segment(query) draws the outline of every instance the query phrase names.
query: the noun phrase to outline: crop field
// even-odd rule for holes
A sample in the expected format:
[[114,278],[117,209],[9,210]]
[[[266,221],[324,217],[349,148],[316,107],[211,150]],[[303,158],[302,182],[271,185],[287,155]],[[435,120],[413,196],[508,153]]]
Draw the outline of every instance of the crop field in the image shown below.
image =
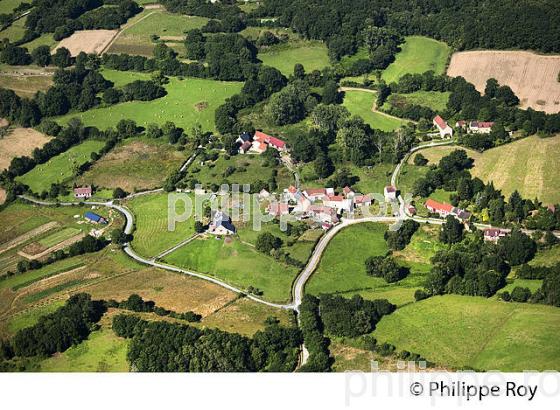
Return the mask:
[[[151,57],[156,44],[150,39],[153,34],[165,41],[169,40],[182,42],[187,31],[204,26],[208,20],[206,17],[178,15],[161,10],[146,9],[133,18],[124,26],[122,31],[108,49],[108,53],[124,53]],[[181,43],[181,49],[184,49]]]
[[459,368],[468,367],[481,370],[520,371],[527,370],[558,370],[560,366],[560,345],[555,342],[560,326],[560,310],[550,306],[499,302],[495,300],[468,296],[446,295],[433,297],[426,300],[408,305],[385,317],[378,324],[374,335],[380,343],[387,341],[402,349],[416,352],[438,364]]
[[368,92],[356,90],[346,91],[345,94],[343,104],[353,115],[357,115],[364,119],[372,128],[384,131],[393,131],[407,123],[408,121],[382,113],[377,111],[373,111],[372,108],[375,104],[376,94]]
[[167,176],[179,168],[186,159],[187,155],[185,151],[177,151],[175,147],[165,141],[145,138],[131,138],[123,141],[99,160],[79,178],[79,184],[92,184],[96,186],[113,189],[119,187],[129,192],[137,190],[152,189],[162,186]]
[[72,227],[68,227],[49,235],[46,237],[39,240],[38,243],[47,248],[48,248],[79,234],[81,231],[78,229]]
[[329,60],[326,46],[322,43],[317,41],[308,41],[300,40],[292,43],[282,44],[271,47],[267,50],[258,54],[258,58],[266,65],[274,67],[281,71],[284,75],[288,76],[293,73],[294,65],[298,63],[303,65],[306,72],[310,72],[314,70],[320,70],[329,65]]
[[29,66],[16,66],[0,65],[0,87],[13,90],[18,96],[23,97],[32,98],[37,91],[46,91],[52,84],[52,75],[54,71],[50,68],[33,68]]
[[[133,248],[141,255],[147,257],[153,257],[189,238],[194,234],[194,218],[190,217],[187,221],[177,223],[174,231],[168,231],[168,195],[165,193],[161,194],[151,194],[134,198],[126,203],[135,216],[136,229],[134,233],[134,239],[132,243]],[[175,210],[178,214],[182,214],[185,210],[183,201],[178,201],[175,206]]]
[[370,256],[385,255],[389,250],[383,237],[387,225],[376,223],[366,223],[348,227],[337,234],[328,246],[324,253],[319,266],[306,287],[306,291],[313,294],[328,293],[339,293],[348,298],[357,293],[368,299],[385,298],[398,305],[412,301],[415,289],[421,288],[430,267],[429,260],[441,246],[437,240],[438,227],[423,226],[416,232],[408,246],[402,251],[394,251],[393,255],[399,264],[410,268],[410,274],[404,279],[396,283],[388,284],[384,279],[367,276],[365,269],[365,260]]
[[45,190],[49,190],[52,183],[58,183],[63,182],[71,178],[75,173],[75,168],[90,160],[91,153],[99,151],[104,145],[104,141],[92,140],[87,140],[52,158],[44,164],[40,164],[24,175],[17,178],[18,182],[28,185],[33,192],[39,193]]
[[558,75],[560,71],[560,56],[554,55],[541,55],[525,51],[468,51],[453,54],[447,73],[451,77],[461,76],[475,85],[478,91],[484,93],[486,81],[490,78],[496,78],[501,85],[508,85],[520,99],[522,109],[530,107],[536,110],[551,113],[560,112],[560,82],[558,82]]
[[[214,119],[214,112],[227,98],[241,90],[242,83],[236,82],[224,82],[204,79],[192,78],[180,79],[173,76],[166,86],[167,96],[151,101],[134,101],[121,103],[110,107],[94,109],[85,112],[68,114],[57,119],[60,123],[65,124],[72,118],[79,118],[85,125],[94,126],[103,129],[114,126],[122,119],[132,119],[140,126],[146,126],[150,123],[156,123],[161,125],[168,121],[174,122],[176,126],[184,128],[188,133],[195,124],[200,124],[205,131],[211,131],[215,130]],[[127,72],[126,74],[131,82],[137,79],[145,79],[145,75]],[[112,70],[104,70],[103,74],[108,80],[112,80]],[[205,103],[203,110],[200,103]],[[120,77],[124,74],[120,73],[116,75]]]
[[408,94],[394,94],[389,97],[388,101],[384,104],[383,108],[387,105],[391,105],[398,106],[402,102],[410,104],[428,107],[435,111],[442,111],[446,109],[448,100],[451,93],[449,92],[423,91],[418,91]]
[[486,182],[494,181],[495,187],[501,189],[507,197],[516,189],[526,198],[537,198],[547,204],[560,202],[560,185],[557,177],[559,170],[560,136],[542,139],[537,136],[533,136],[488,150],[475,159],[475,165],[470,173]]
[[388,83],[395,82],[405,74],[409,74],[423,73],[427,71],[433,71],[437,74],[444,74],[451,49],[447,44],[427,37],[417,36],[409,36],[401,46],[401,50],[396,56],[395,61],[384,70],[381,77]]
[[197,239],[185,246],[175,251],[164,258],[165,261],[173,265],[214,276],[227,282],[245,289],[252,286],[263,291],[263,297],[267,300],[281,302],[289,299],[291,285],[297,273],[297,268],[278,263],[271,257],[265,255],[236,239],[229,242],[211,237],[207,239]]
[[9,134],[2,138],[0,138],[0,171],[9,167],[11,161],[14,157],[30,155],[34,149],[42,146],[51,139],[51,138],[31,128],[15,128],[9,132]]
[[60,41],[56,47],[55,50],[59,48],[64,47],[68,49],[73,57],[77,56],[80,52],[100,54],[117,34],[117,30],[103,30],[85,30],[77,31],[70,36]]

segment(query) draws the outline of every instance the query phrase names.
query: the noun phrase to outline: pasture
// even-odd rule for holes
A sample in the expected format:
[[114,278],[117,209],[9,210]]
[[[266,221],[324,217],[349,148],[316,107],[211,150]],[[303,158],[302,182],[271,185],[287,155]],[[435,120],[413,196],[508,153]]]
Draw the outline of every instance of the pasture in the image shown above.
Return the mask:
[[139,190],[153,189],[162,186],[167,176],[177,170],[187,158],[187,151],[178,151],[164,139],[157,140],[141,137],[143,138],[130,138],[123,141],[98,161],[77,180],[80,185],[89,184],[110,189],[120,187],[128,192]]
[[368,124],[373,128],[388,132],[396,130],[407,123],[409,121],[394,117],[378,111],[374,111],[374,107],[377,94],[369,92],[357,90],[347,90],[345,92],[343,104],[350,112],[351,114],[360,116]]
[[51,139],[51,138],[31,128],[16,128],[9,131],[9,133],[4,137],[0,139],[0,171],[8,168],[13,158],[20,156],[29,156],[35,148],[40,148]]
[[368,276],[365,269],[365,261],[368,257],[385,255],[389,250],[383,237],[388,225],[377,223],[363,223],[346,228],[336,235],[327,247],[321,259],[319,266],[306,286],[306,292],[317,295],[323,293],[338,293],[350,298],[353,294],[359,294],[368,299],[386,298],[393,303],[400,305],[413,301],[414,291],[421,287],[431,266],[429,260],[441,246],[437,240],[438,227],[423,226],[415,233],[409,245],[402,251],[394,251],[393,255],[399,264],[410,268],[410,274],[404,279],[396,283],[389,284],[384,279]]
[[23,38],[25,31],[25,25],[26,17],[14,21],[10,26],[0,32],[0,39],[7,39],[11,42],[16,42]]
[[454,295],[445,295],[434,297],[402,307],[392,314],[382,318],[373,334],[379,342],[388,342],[394,344],[400,350],[404,349],[418,353],[437,364],[458,368],[472,368],[480,370],[496,370],[514,372],[529,370],[560,370],[560,345],[555,342],[560,326],[560,312],[557,308],[541,305],[509,303],[478,297]]
[[[68,114],[57,119],[59,123],[65,124],[72,118],[79,118],[85,125],[94,126],[103,129],[115,126],[122,119],[132,119],[140,126],[146,126],[150,123],[156,123],[162,125],[168,121],[174,122],[176,126],[184,128],[188,133],[195,124],[200,124],[205,131],[215,131],[214,111],[219,106],[229,97],[241,90],[242,83],[236,82],[225,82],[195,78],[180,79],[173,76],[165,87],[168,95],[152,101],[136,101],[126,102],[103,108],[98,108],[83,112]],[[128,76],[130,82],[139,79],[145,79],[145,75],[139,75],[135,73],[116,74],[117,77]],[[103,74],[109,81],[115,73],[111,70],[104,70]],[[205,108],[200,109],[200,103],[206,103]]]
[[[170,13],[163,10],[146,9],[139,14],[131,19],[122,29],[107,51],[110,53],[125,53],[133,55],[143,55],[148,57],[152,56],[155,45],[151,38],[152,34],[158,36],[161,40],[183,42],[187,31],[204,26],[209,19],[197,16],[188,16]],[[184,47],[180,44],[182,53],[184,53]]]
[[281,302],[289,299],[292,282],[296,276],[298,269],[294,267],[282,264],[271,257],[263,254],[237,239],[226,241],[212,237],[198,239],[166,256],[163,260],[173,265],[203,273],[216,277],[245,290],[250,286],[260,289],[263,293],[262,297],[269,301]]
[[71,36],[60,41],[53,51],[55,51],[59,48],[64,47],[68,49],[73,57],[77,56],[80,52],[100,54],[110,43],[117,34],[118,30],[103,30],[83,30],[74,32]]
[[560,164],[558,160],[560,153],[560,135],[548,138],[541,138],[534,136],[526,138],[495,148],[486,151],[475,159],[475,165],[470,173],[486,182],[494,181],[495,187],[501,189],[507,197],[516,189],[526,198],[537,198],[547,204],[560,203],[560,185],[557,177]]
[[395,56],[395,61],[388,66],[382,73],[382,79],[388,83],[395,82],[405,74],[419,74],[428,71],[433,71],[437,74],[444,74],[451,49],[447,44],[427,37],[417,36],[410,36],[405,38],[405,42],[401,46],[401,51]]
[[298,63],[302,64],[308,73],[314,70],[320,70],[329,65],[329,60],[326,46],[322,43],[317,41],[309,41],[300,40],[292,42],[271,47],[265,51],[259,52],[258,57],[265,65],[275,67],[286,76],[293,75],[294,65]]
[[2,0],[0,3],[0,14],[7,14],[11,13],[14,9],[22,3],[25,1],[23,0]]
[[418,91],[408,94],[392,94],[382,108],[389,104],[395,106],[403,103],[428,107],[435,111],[441,112],[446,109],[448,100],[451,93],[449,92],[423,91]]
[[18,66],[0,65],[0,87],[13,90],[18,95],[21,97],[25,97],[32,98],[37,91],[46,91],[52,84],[52,76],[54,72],[54,68],[46,68],[30,66]]
[[[177,223],[174,231],[168,231],[168,195],[164,193],[146,195],[135,198],[126,202],[126,204],[135,216],[135,221],[136,229],[134,233],[134,239],[131,246],[141,255],[145,257],[153,257],[189,238],[194,234],[194,218],[190,217],[187,221]],[[183,201],[178,201],[175,208],[176,212],[180,214],[185,211]]]
[[51,50],[59,43],[53,38],[53,33],[45,33],[33,40],[24,44],[23,43],[23,47],[27,48],[29,52],[31,52],[38,47],[44,45],[48,46]]
[[520,107],[525,108],[531,107],[536,110],[551,113],[560,112],[560,82],[558,82],[558,75],[560,71],[560,55],[541,55],[526,51],[470,51],[454,53],[451,59],[447,74],[452,77],[462,76],[469,82],[474,84],[478,91],[484,93],[486,82],[489,78],[496,78],[501,85],[508,85],[520,99]]
[[38,193],[49,190],[52,183],[59,183],[64,182],[72,178],[76,173],[77,167],[91,160],[91,154],[100,150],[106,144],[102,141],[96,140],[86,140],[80,144],[70,148],[70,149],[52,158],[44,164],[40,164],[26,174],[16,178],[18,182],[28,185],[33,192]]

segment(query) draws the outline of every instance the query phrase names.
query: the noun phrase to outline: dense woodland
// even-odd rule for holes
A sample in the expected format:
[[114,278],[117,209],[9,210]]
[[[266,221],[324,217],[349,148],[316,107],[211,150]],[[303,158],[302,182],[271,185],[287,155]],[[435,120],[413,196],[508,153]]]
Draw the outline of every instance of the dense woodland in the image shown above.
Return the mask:
[[263,0],[261,7],[251,14],[262,17],[277,17],[279,25],[288,26],[306,38],[325,40],[333,51],[331,55],[340,56],[353,53],[362,40],[360,34],[369,25],[393,29],[402,35],[420,34],[440,39],[458,49],[490,48],[503,49],[513,48],[537,50],[547,52],[560,52],[560,17],[557,0],[520,1],[514,0],[464,0],[459,2],[434,0],[312,0],[304,2],[293,0]]

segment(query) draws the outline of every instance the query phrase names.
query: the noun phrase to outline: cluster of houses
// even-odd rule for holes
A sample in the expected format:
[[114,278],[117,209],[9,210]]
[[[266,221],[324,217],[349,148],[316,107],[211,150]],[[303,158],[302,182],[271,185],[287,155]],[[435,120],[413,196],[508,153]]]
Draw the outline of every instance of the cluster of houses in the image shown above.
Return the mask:
[[[356,210],[363,207],[369,207],[372,203],[372,199],[370,196],[355,192],[349,187],[345,187],[342,191],[337,194],[333,188],[308,188],[300,190],[293,186],[291,186],[283,191],[280,201],[271,202],[268,206],[267,210],[269,214],[278,217],[285,215],[291,214],[297,219],[310,219],[320,224],[324,229],[328,229],[333,225],[339,222],[339,216],[345,213],[350,214]],[[261,192],[261,196],[265,194]]]
[[238,147],[238,151],[240,154],[253,153],[261,155],[263,153],[270,147],[279,151],[280,152],[286,151],[287,149],[286,143],[282,140],[259,131],[255,131],[254,135],[247,133],[241,134],[236,141]]
[[[456,128],[464,131],[471,134],[486,134],[490,133],[494,122],[474,121],[469,121],[461,120],[455,123]],[[449,125],[441,116],[437,115],[433,120],[433,124],[437,130],[441,138],[451,138],[453,135],[453,129]]]

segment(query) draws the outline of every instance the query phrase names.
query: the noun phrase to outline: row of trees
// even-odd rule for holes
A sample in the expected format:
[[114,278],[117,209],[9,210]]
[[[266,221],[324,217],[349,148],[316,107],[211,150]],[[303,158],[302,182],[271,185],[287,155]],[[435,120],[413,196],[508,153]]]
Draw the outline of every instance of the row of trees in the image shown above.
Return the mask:
[[113,330],[118,336],[131,338],[127,357],[134,370],[145,372],[216,372],[293,371],[297,363],[299,349],[302,339],[300,331],[294,327],[281,327],[275,319],[268,320],[265,329],[257,332],[252,339],[238,334],[225,332],[215,329],[200,329],[189,326],[165,322],[148,322],[132,315],[117,315],[113,320]]
[[302,333],[305,346],[308,351],[309,355],[307,363],[299,368],[303,372],[326,372],[330,371],[334,360],[330,355],[329,347],[330,341],[323,333],[324,332],[323,323],[319,311],[320,302],[318,298],[309,294],[305,294],[299,309],[299,326]]
[[142,297],[137,294],[131,294],[126,300],[119,302],[112,300],[106,301],[106,306],[109,308],[116,308],[128,310],[136,312],[154,313],[160,316],[166,316],[191,322],[198,322],[203,318],[200,314],[190,311],[180,313],[172,311],[156,305],[154,301],[146,301],[142,299]]

